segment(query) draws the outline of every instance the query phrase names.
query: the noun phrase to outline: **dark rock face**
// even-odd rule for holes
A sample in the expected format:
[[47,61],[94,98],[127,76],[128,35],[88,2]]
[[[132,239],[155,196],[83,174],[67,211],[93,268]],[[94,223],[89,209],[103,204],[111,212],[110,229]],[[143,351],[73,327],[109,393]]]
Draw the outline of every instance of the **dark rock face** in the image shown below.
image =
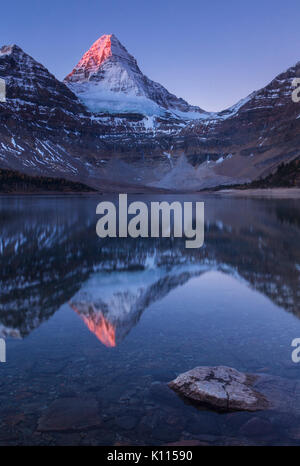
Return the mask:
[[[56,176],[65,173],[69,178],[75,175],[78,165],[72,156],[70,145],[80,144],[80,132],[83,127],[86,137],[90,129],[86,111],[75,95],[64,84],[59,81],[44,67],[18,47],[14,45],[9,47],[1,47],[0,52],[0,75],[6,81],[7,101],[0,104],[1,137],[0,162],[3,168],[7,167],[31,174],[52,174]],[[66,145],[70,147],[66,151]],[[78,136],[76,141],[76,132]]]
[[[252,180],[260,176],[264,176],[274,170],[280,163],[289,161],[300,155],[299,145],[300,141],[300,105],[292,101],[292,82],[294,78],[300,76],[300,61],[298,63],[276,77],[265,87],[253,93],[229,109],[218,113],[205,121],[197,121],[189,124],[180,132],[186,141],[187,148],[186,152],[190,155],[191,162],[195,164],[208,159],[213,160],[221,155],[225,157],[230,154],[230,158],[216,168],[216,172],[223,175],[231,172],[232,176],[244,177]],[[197,157],[191,155],[197,153]]]
[[1,58],[0,65],[1,76],[6,81],[7,99],[11,99],[9,107],[16,109],[21,105],[26,106],[31,115],[35,118],[37,117],[36,112],[39,112],[38,116],[42,122],[49,119],[49,111],[54,112],[58,106],[65,110],[65,118],[68,119],[68,113],[74,115],[80,112],[84,112],[84,108],[80,103],[77,98],[63,83],[59,81],[42,65],[36,61],[16,45],[0,47]]
[[255,411],[268,408],[268,403],[265,397],[257,391],[253,389],[253,383],[255,380],[255,376],[242,373],[232,368],[223,366],[216,367],[197,367],[185,373],[181,374],[174,380],[169,383],[169,387],[190,400],[212,407],[213,409],[229,411],[238,410]]
[[46,410],[39,420],[37,430],[42,432],[51,431],[80,431],[100,426],[101,420],[98,411],[98,404],[95,400],[73,397],[75,398],[61,398],[54,401]]

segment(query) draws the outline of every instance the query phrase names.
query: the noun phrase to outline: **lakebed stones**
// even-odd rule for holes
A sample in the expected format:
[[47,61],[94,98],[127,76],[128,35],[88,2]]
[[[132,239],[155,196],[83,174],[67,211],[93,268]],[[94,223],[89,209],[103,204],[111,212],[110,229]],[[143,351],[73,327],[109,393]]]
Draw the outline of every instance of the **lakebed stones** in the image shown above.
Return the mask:
[[98,411],[98,404],[96,400],[86,399],[75,397],[71,398],[60,398],[51,403],[40,418],[38,422],[38,426],[37,430],[42,432],[61,431],[82,431],[101,426],[101,420]]
[[275,426],[267,419],[262,419],[258,417],[252,417],[241,427],[240,432],[245,438],[252,437],[257,437],[266,438],[269,436],[275,436],[277,431]]
[[167,385],[177,393],[194,402],[205,405],[216,410],[227,411],[240,411],[238,410],[253,411],[266,409],[270,406],[267,398],[261,393],[252,387],[257,379],[257,376],[253,374],[246,374],[229,367],[224,366],[210,367],[202,367],[200,366],[181,374]]

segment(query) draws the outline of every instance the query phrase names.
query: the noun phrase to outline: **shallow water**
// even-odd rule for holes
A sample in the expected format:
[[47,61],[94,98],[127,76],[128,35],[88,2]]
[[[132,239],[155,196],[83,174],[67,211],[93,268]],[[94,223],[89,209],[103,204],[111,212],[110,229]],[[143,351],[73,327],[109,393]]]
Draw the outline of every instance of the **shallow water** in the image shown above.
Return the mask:
[[[186,439],[209,444],[300,444],[299,409],[285,414],[274,411],[223,414],[197,408],[183,401],[168,388],[166,383],[180,373],[199,365],[227,365],[243,371],[268,373],[292,380],[299,379],[300,365],[292,362],[291,340],[300,337],[299,281],[300,277],[300,209],[296,200],[248,199],[226,199],[219,197],[180,196],[181,200],[205,200],[205,243],[201,249],[186,249],[184,239],[101,239],[97,237],[95,208],[101,197],[50,197],[0,197],[1,234],[0,239],[1,276],[0,317],[0,336],[6,338],[7,362],[0,365],[0,444],[90,444],[94,445],[139,444],[161,445]],[[58,429],[44,432],[43,425],[50,409],[54,418],[59,416],[65,402],[80,406],[84,415],[88,403],[91,407],[86,424],[71,430],[68,415]],[[248,422],[254,419],[256,423],[254,430]]]

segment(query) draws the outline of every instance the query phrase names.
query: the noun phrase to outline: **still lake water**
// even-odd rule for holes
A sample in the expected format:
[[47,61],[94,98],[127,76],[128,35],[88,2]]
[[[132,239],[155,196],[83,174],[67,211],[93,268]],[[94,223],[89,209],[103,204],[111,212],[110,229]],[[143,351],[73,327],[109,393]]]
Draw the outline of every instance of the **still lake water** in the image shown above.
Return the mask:
[[[96,205],[104,197],[4,197],[0,198],[1,231],[0,236],[0,337],[6,338],[7,362],[0,364],[0,444],[85,445],[145,444],[162,445],[187,439],[215,445],[240,444],[281,444],[300,445],[300,418],[296,412],[284,413],[273,411],[222,414],[200,409],[185,402],[165,385],[180,373],[200,365],[227,365],[243,371],[266,373],[291,379],[300,379],[300,365],[292,362],[291,340],[300,337],[300,246],[300,209],[298,200],[223,198],[219,196],[180,196],[181,200],[205,200],[205,243],[201,249],[186,249],[184,239],[99,239],[96,234]],[[156,196],[154,200],[175,200],[176,196]],[[249,421],[254,418],[257,428],[249,428]]]

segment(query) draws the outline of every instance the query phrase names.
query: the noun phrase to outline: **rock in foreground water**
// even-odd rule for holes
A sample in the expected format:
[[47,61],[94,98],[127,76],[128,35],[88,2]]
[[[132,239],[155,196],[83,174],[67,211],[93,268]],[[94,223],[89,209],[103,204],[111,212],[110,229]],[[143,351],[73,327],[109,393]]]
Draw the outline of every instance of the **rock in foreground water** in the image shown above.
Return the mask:
[[97,401],[74,397],[75,398],[61,398],[54,401],[45,411],[39,420],[38,425],[38,431],[46,432],[49,431],[80,431],[92,428],[97,427],[102,423],[98,413],[98,405]]
[[224,366],[210,367],[200,366],[181,374],[167,385],[175,391],[190,400],[210,407],[217,410],[232,411],[238,410],[255,411],[265,409],[269,407],[269,403],[264,395],[253,388],[257,376],[252,374],[246,374],[229,367]]

